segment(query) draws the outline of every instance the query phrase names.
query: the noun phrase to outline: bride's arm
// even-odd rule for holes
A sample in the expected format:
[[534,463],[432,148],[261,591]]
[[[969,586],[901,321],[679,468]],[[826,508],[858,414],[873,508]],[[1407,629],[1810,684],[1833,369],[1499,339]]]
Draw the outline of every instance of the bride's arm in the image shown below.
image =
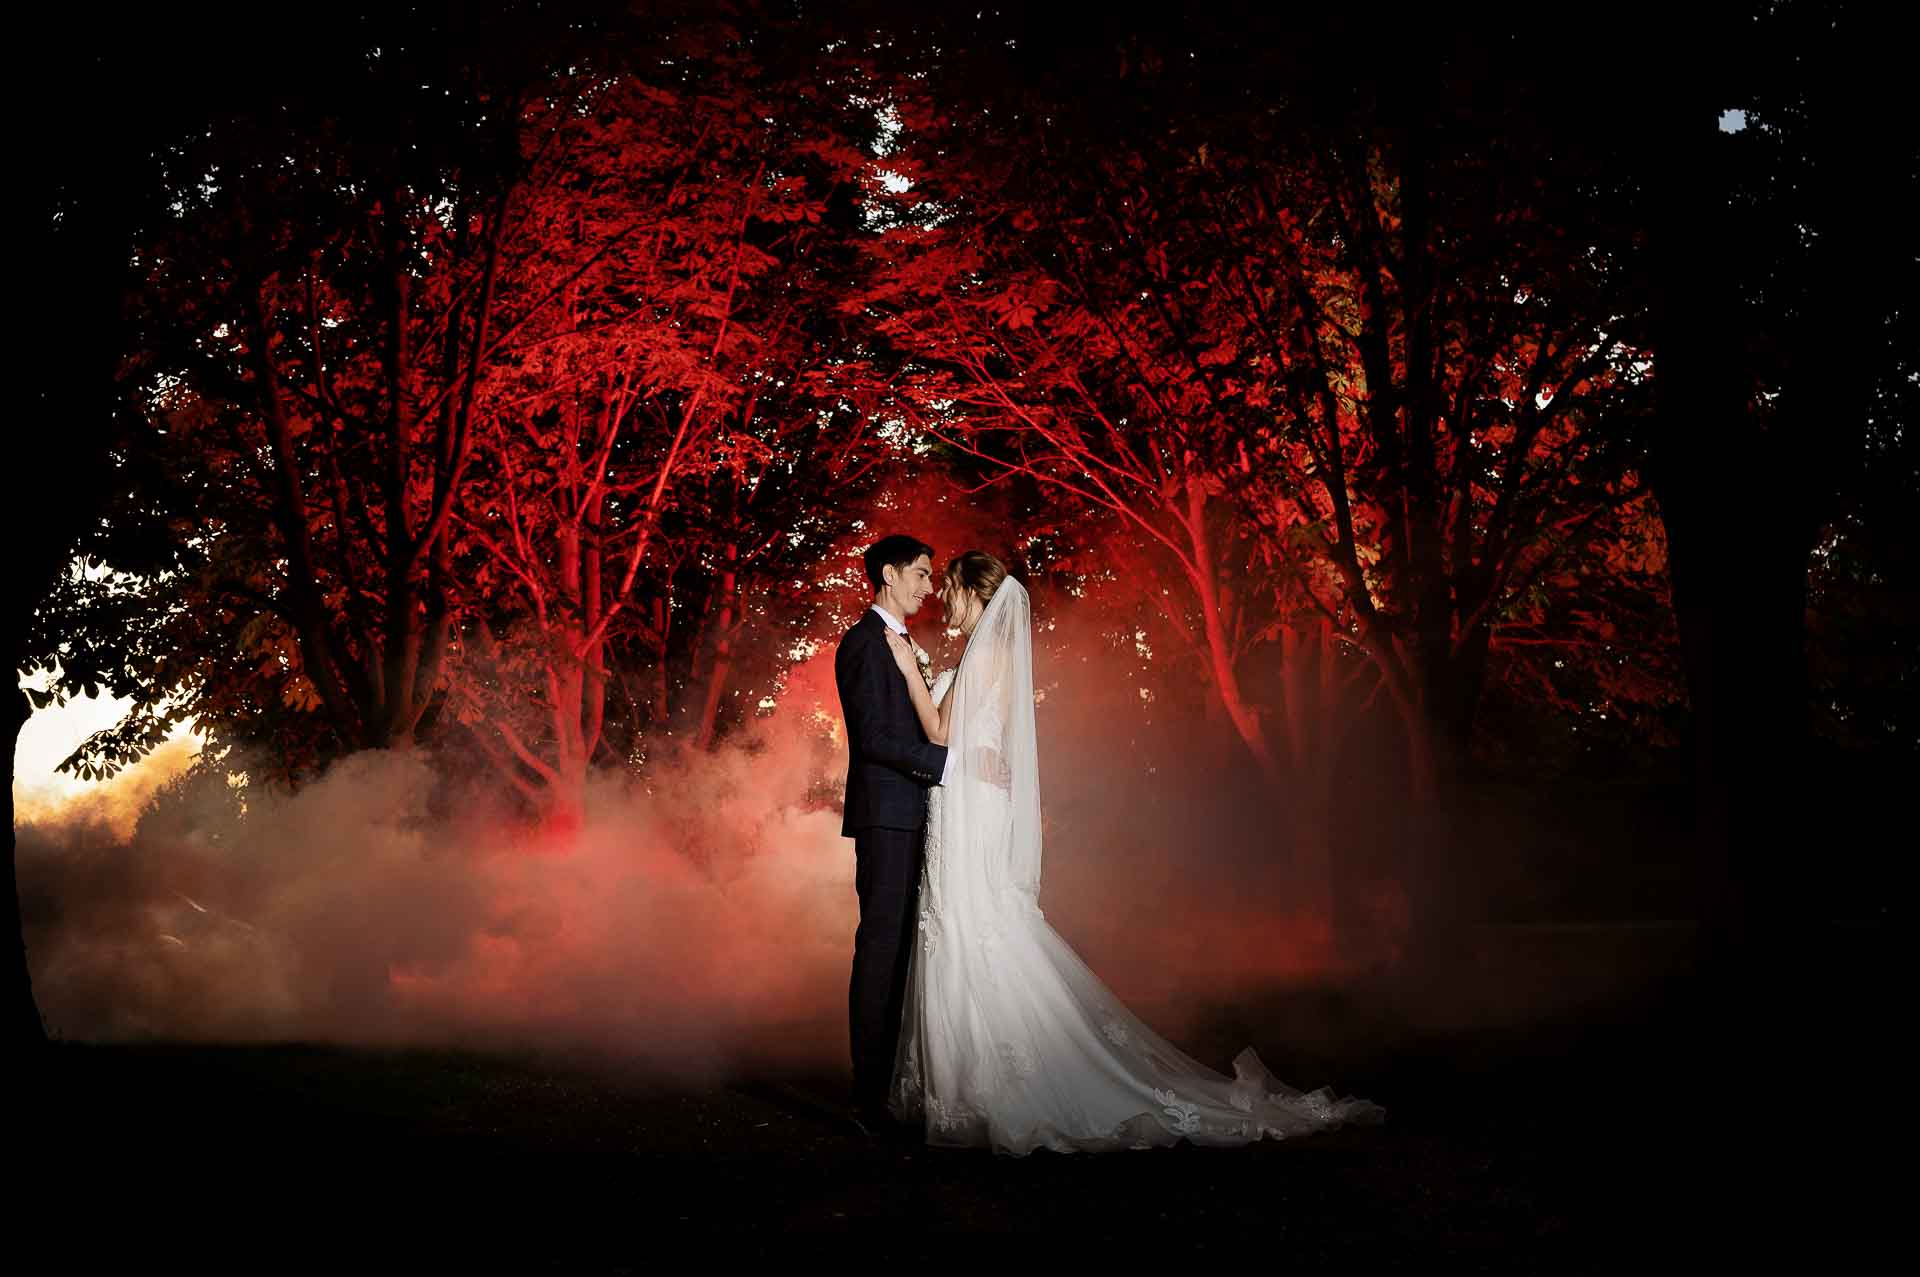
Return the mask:
[[958,682],[957,672],[949,681],[936,712],[937,737],[931,729],[928,736],[942,744],[948,743],[950,737],[951,719],[954,699],[953,694],[955,686]]
[[933,705],[930,693],[921,677],[910,647],[905,640],[889,631],[887,641],[896,663],[907,685],[908,694],[928,740],[937,745],[947,745],[951,700],[951,686],[939,709]]
[[[974,702],[976,709],[990,704],[995,712],[985,718],[976,713],[971,720],[992,728],[987,739],[969,739],[968,756],[960,762],[967,774],[1004,790],[1011,788],[1011,770],[1004,752],[1006,726],[1009,720],[1007,700],[1010,685],[1005,670],[997,664],[978,671],[978,678],[984,680],[985,686]],[[947,703],[943,703],[943,710],[950,710],[951,687]]]

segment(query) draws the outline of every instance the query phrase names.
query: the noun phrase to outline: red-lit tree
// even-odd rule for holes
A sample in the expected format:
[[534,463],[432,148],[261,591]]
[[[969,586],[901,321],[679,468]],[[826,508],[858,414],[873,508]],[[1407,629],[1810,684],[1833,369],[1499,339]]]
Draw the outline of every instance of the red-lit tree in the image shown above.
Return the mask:
[[[829,302],[860,263],[847,249],[870,156],[856,144],[878,126],[852,93],[859,68],[846,67],[841,95],[819,91],[820,60],[782,71],[768,31],[731,38],[710,31],[676,44],[671,78],[644,63],[593,72],[551,161],[560,170],[527,214],[540,248],[501,284],[508,300],[556,293],[560,300],[501,349],[485,397],[474,498],[457,517],[482,598],[454,685],[460,716],[498,767],[533,802],[574,813],[596,756],[634,757],[634,731],[679,732],[698,749],[713,741],[731,685],[746,583],[791,574],[792,552],[820,551],[816,523],[866,473],[872,443],[848,404],[868,400],[866,371]],[[623,740],[609,741],[609,696],[621,692]]]
[[[33,254],[50,301],[38,327],[54,345],[35,360],[50,412],[24,439],[69,454],[55,472],[28,445],[16,474],[45,487],[51,472],[67,480],[59,517],[40,500],[10,502],[11,510],[37,512],[32,573],[51,587],[11,644],[21,671],[58,662],[58,678],[36,704],[100,690],[134,703],[125,721],[83,744],[64,766],[94,778],[133,760],[188,714],[219,741],[266,746],[277,766],[294,774],[346,745],[402,741],[419,728],[435,661],[434,577],[465,403],[459,392],[489,311],[470,284],[484,275],[512,171],[499,163],[499,102],[534,79],[546,53],[582,33],[524,25],[500,41],[513,16],[490,12],[469,27],[417,12],[383,24],[374,39],[355,24],[248,22],[258,48],[236,57],[225,15],[59,31],[36,45],[90,48],[102,92],[74,101],[34,133],[45,162],[31,184],[51,201],[37,223],[52,234]],[[352,500],[352,517],[339,512],[337,475]]]
[[1606,229],[1575,224],[1549,175],[1489,166],[1455,138],[1390,121],[1346,147],[1336,141],[1292,173],[1247,174],[1251,199],[1208,205],[1245,210],[1256,253],[1209,267],[1229,274],[1241,316],[1188,342],[1219,336],[1190,366],[1224,402],[1249,397],[1274,420],[1250,426],[1238,487],[1252,517],[1315,555],[1302,581],[1309,600],[1332,620],[1343,606],[1407,722],[1420,793],[1465,763],[1495,633],[1525,602],[1555,591],[1579,594],[1582,574],[1633,569],[1658,576],[1630,513],[1647,511],[1631,444],[1647,403],[1650,365],[1637,341],[1642,325],[1607,277],[1621,266]]
[[454,685],[459,715],[505,776],[535,800],[575,813],[604,728],[610,633],[627,611],[679,479],[708,462],[716,421],[731,409],[737,382],[723,359],[739,341],[731,319],[741,280],[764,269],[745,235],[762,188],[760,167],[731,128],[715,129],[713,99],[583,74],[559,119],[560,143],[539,158],[555,175],[545,197],[526,211],[536,249],[506,286],[508,297],[556,299],[500,353],[479,438],[483,477],[469,509],[459,516],[462,538],[478,557],[474,577],[487,603],[475,612],[470,657]]
[[[224,115],[167,148],[159,198],[137,240],[136,332],[122,382],[151,428],[130,450],[171,471],[167,481],[192,493],[158,524],[178,549],[183,571],[138,587],[170,615],[201,625],[206,641],[178,633],[165,677],[144,679],[128,722],[82,750],[92,766],[110,768],[153,733],[158,702],[223,720],[231,697],[320,715],[337,748],[409,745],[435,701],[456,605],[448,535],[473,440],[476,391],[494,346],[534,312],[502,317],[496,283],[503,260],[525,250],[514,203],[523,177],[515,154],[525,80],[445,63],[425,43],[365,53],[356,90],[319,102],[290,92],[284,116]],[[223,639],[234,632],[260,663],[251,691],[222,673]]]
[[[1630,446],[1649,389],[1635,310],[1615,285],[1625,245],[1616,230],[1578,216],[1577,174],[1546,166],[1547,147],[1516,129],[1511,154],[1486,157],[1470,116],[1443,128],[1385,89],[1323,118],[1246,100],[1237,87],[1258,70],[1312,77],[1299,66],[1230,59],[1228,71],[1136,48],[1110,63],[1076,65],[1070,100],[1012,73],[984,140],[977,115],[926,113],[917,187],[888,239],[892,284],[866,301],[918,364],[924,428],[1007,474],[1028,475],[1160,552],[1176,617],[1239,738],[1270,775],[1309,775],[1306,825],[1317,825],[1348,700],[1344,678],[1283,674],[1266,705],[1248,695],[1250,668],[1301,659],[1303,633],[1321,635],[1317,672],[1338,670],[1337,642],[1364,652],[1407,724],[1414,798],[1432,801],[1464,764],[1496,630],[1523,603],[1622,561],[1640,491]],[[1193,44],[1217,63],[1223,47]]]

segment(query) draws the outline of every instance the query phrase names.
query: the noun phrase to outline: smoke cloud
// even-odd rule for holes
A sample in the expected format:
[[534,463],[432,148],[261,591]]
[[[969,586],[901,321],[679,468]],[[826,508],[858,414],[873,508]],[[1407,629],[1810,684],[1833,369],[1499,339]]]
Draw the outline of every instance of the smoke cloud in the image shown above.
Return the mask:
[[[837,803],[845,762],[828,646],[791,676],[775,713],[719,752],[652,761],[643,777],[606,773],[593,781],[584,826],[562,837],[526,828],[487,775],[458,775],[429,753],[357,753],[292,795],[229,785],[221,768],[188,769],[194,745],[177,741],[108,784],[59,807],[25,807],[16,830],[23,919],[37,997],[53,1033],[72,1039],[298,1040],[548,1049],[601,1056],[645,1071],[702,1077],[768,1065],[832,1072],[846,1066],[846,987],[857,915],[851,841],[840,837]],[[1220,1011],[1331,980],[1328,926],[1303,911],[1287,875],[1281,803],[1204,711],[1198,685],[1141,714],[1141,659],[1107,634],[1097,613],[1041,614],[1047,632],[1036,656],[1046,857],[1041,903],[1048,919],[1120,996],[1176,1041]],[[958,655],[923,626],[941,665]],[[1289,1022],[1263,1050],[1312,1027]]]

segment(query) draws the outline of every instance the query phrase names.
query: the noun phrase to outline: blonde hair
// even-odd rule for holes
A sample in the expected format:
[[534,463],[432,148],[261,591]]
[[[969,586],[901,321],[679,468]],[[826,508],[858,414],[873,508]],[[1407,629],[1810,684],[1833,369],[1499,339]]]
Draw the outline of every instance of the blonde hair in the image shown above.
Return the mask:
[[944,574],[946,581],[957,583],[977,596],[983,604],[988,602],[1008,575],[1008,569],[1002,561],[987,552],[969,549],[948,562]]

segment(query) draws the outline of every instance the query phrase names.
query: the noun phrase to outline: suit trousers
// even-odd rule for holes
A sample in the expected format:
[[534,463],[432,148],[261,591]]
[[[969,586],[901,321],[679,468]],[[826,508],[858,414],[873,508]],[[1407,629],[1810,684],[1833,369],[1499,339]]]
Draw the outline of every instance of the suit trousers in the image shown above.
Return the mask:
[[854,1076],[853,1098],[857,1107],[884,1105],[891,1082],[917,920],[919,882],[924,852],[924,826],[914,830],[871,827],[855,830],[856,886],[860,912],[849,993],[850,1035]]

